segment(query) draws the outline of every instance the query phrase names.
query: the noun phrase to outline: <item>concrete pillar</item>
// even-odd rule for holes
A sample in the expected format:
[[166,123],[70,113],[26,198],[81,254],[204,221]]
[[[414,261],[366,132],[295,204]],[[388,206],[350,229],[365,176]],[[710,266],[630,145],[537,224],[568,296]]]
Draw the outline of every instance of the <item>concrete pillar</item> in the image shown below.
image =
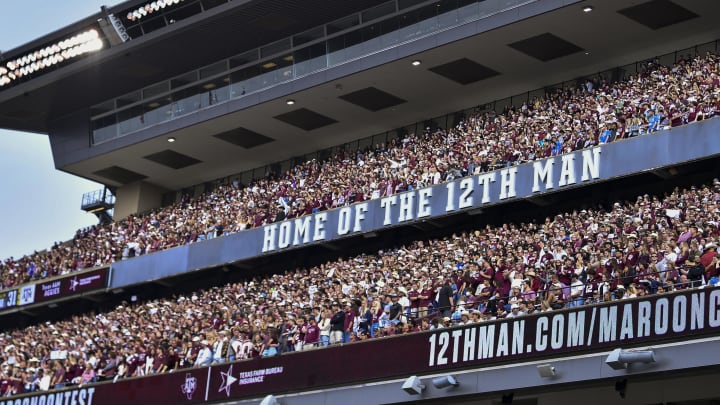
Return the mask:
[[145,212],[154,208],[160,207],[162,200],[162,196],[166,191],[165,189],[142,181],[138,181],[117,188],[113,219],[117,221],[133,214]]

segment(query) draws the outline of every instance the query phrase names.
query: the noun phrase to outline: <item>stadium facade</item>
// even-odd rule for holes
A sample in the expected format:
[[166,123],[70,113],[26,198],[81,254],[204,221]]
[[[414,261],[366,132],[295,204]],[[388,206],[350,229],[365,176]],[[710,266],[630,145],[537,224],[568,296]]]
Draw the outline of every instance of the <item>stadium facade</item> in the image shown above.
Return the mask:
[[[161,0],[152,2],[132,0],[111,7],[0,56],[0,127],[49,134],[56,168],[104,184],[115,194],[115,220],[172,203],[188,193],[198,195],[222,180],[248,182],[269,172],[282,173],[299,161],[325,159],[340,150],[362,148],[430,127],[452,128],[468,113],[521,105],[555,87],[575,88],[591,76],[615,82],[639,71],[648,59],[671,65],[684,56],[718,51],[720,4],[713,1],[444,0],[440,1],[322,0]],[[540,403],[581,401],[589,403],[709,403],[720,398],[720,392],[712,381],[720,363],[717,344],[720,321],[720,289],[708,288],[579,308],[336,347],[37,394],[1,400],[0,404],[223,403],[466,403]],[[68,313],[80,311],[89,303],[110,304],[135,294],[152,294],[205,279],[216,283],[262,266],[282,268],[316,256],[337,257],[417,237],[417,232],[445,235],[469,222],[481,224],[508,217],[507,210],[543,213],[580,202],[630,196],[637,190],[659,190],[685,180],[717,176],[719,120],[708,121],[527,163],[314,214],[118,262],[111,265],[1,291],[3,328],[50,319],[60,305]],[[613,361],[619,348],[627,358]]]

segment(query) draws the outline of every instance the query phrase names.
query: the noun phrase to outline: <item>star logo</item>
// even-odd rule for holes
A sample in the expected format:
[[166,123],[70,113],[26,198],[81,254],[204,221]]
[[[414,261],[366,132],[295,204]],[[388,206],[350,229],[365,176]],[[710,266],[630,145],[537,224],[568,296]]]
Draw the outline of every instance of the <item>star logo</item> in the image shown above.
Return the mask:
[[183,385],[181,385],[181,389],[182,393],[186,395],[188,400],[191,400],[194,393],[196,389],[197,384],[197,380],[191,373],[187,373],[186,376],[185,381]]
[[233,365],[230,365],[229,369],[225,372],[221,372],[222,382],[218,392],[225,391],[228,398],[230,395],[231,385],[237,381],[238,379],[232,376],[233,369]]
[[75,291],[77,286],[80,284],[77,280],[77,276],[71,279],[70,280],[70,285],[69,289],[72,291]]

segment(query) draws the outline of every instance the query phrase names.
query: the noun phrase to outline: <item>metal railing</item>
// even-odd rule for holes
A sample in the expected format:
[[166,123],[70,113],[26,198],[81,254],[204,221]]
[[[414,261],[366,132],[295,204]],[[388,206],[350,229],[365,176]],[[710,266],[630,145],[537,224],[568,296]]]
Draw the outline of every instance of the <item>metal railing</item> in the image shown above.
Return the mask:
[[[247,52],[100,104],[91,108],[92,120],[92,144],[96,145],[118,138],[154,125],[174,119],[304,77],[310,74],[350,62],[375,53],[426,37],[451,28],[491,16],[538,0],[452,0],[440,2],[429,2],[399,10],[392,0],[393,15],[365,21],[365,12],[358,13],[357,24],[353,23],[350,28],[326,36],[327,26],[321,37],[293,48],[293,36]],[[273,50],[264,50],[278,44]]]

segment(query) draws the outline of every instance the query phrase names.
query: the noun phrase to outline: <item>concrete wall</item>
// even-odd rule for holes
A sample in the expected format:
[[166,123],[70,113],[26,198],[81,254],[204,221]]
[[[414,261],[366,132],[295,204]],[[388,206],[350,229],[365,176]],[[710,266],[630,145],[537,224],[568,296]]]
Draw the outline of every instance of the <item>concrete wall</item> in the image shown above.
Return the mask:
[[116,202],[113,219],[116,221],[124,218],[132,214],[141,213],[160,206],[165,189],[142,181],[138,181],[118,188],[116,194]]

